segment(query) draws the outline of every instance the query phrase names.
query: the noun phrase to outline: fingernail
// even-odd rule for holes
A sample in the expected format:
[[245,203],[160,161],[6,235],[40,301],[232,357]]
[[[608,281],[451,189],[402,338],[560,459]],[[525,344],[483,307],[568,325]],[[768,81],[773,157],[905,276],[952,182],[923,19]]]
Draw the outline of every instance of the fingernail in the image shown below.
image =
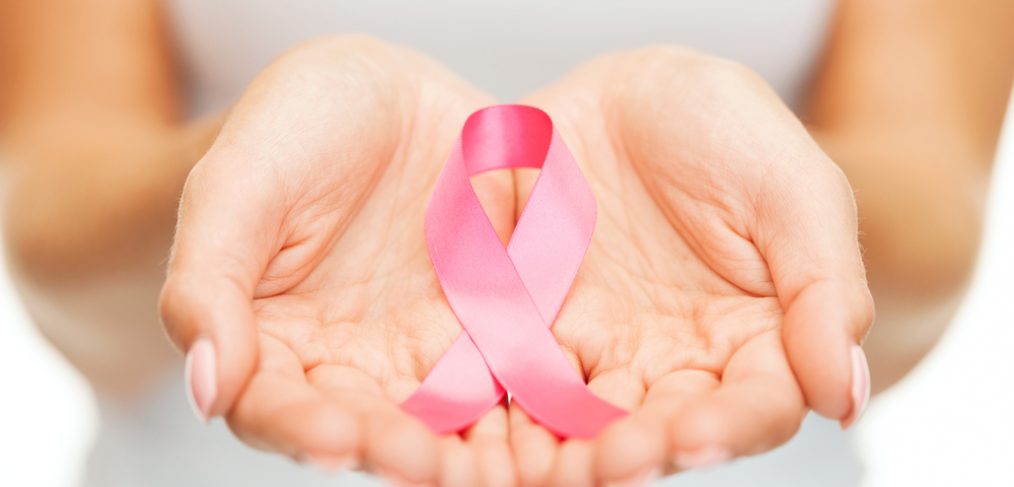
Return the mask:
[[674,463],[679,470],[704,469],[713,467],[728,461],[732,458],[732,454],[727,450],[720,448],[705,448],[700,450],[680,452],[676,454]]
[[660,467],[650,467],[643,470],[637,474],[633,475],[626,479],[606,483],[606,487],[643,487],[647,485],[651,482],[660,478],[662,471]]
[[199,419],[204,422],[209,420],[212,407],[215,401],[217,393],[216,356],[214,348],[210,340],[202,337],[193,344],[187,354],[185,365],[185,375],[187,383],[188,398],[192,408]]
[[358,461],[353,456],[349,455],[340,456],[325,454],[311,454],[307,456],[307,461],[318,468],[330,472],[341,472],[355,469],[358,465]]
[[857,345],[853,345],[851,352],[852,372],[852,384],[851,388],[852,408],[847,417],[840,422],[842,428],[847,429],[861,417],[865,410],[871,394],[870,377],[870,372],[867,360],[863,349]]

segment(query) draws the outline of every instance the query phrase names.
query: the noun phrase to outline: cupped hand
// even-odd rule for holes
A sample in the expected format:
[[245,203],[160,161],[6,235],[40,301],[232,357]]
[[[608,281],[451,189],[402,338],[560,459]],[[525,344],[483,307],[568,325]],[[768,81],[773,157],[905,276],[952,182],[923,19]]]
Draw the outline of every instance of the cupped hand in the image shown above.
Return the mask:
[[[188,378],[196,409],[206,417],[224,415],[231,429],[249,444],[328,467],[361,466],[397,480],[447,485],[514,484],[514,473],[507,441],[506,408],[497,407],[462,435],[439,438],[396,406],[415,389],[461,329],[443,296],[428,260],[421,223],[431,188],[468,114],[491,101],[425,58],[401,48],[356,36],[314,42],[282,57],[258,77],[230,114],[212,149],[194,168],[184,189],[175,244],[160,306],[168,334],[188,356]],[[506,239],[515,218],[512,175],[503,172],[477,178],[474,182],[499,233]]]
[[[771,449],[794,435],[809,407],[847,426],[861,410],[869,389],[865,360],[858,345],[872,322],[872,305],[857,240],[857,217],[851,190],[841,171],[812,141],[804,128],[765,84],[743,67],[674,48],[656,47],[600,58],[526,101],[548,111],[581,165],[599,204],[595,235],[571,292],[553,328],[558,340],[595,393],[632,412],[592,441],[559,441],[511,404],[511,443],[522,483],[575,486],[644,479],[657,474],[703,466]],[[517,180],[520,207],[535,175],[519,172]]]

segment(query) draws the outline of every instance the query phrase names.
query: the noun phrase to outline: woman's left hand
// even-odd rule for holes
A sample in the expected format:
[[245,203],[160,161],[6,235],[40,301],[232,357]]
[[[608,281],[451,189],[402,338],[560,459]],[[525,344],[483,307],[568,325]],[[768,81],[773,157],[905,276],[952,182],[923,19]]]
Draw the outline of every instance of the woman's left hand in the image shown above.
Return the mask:
[[[763,82],[740,66],[674,48],[651,48],[601,58],[526,101],[547,111],[572,149],[595,194],[599,208],[598,228],[577,279],[552,330],[595,393],[633,412],[593,441],[559,441],[529,419],[516,402],[511,405],[511,438],[523,484],[593,485],[697,467],[771,449],[789,439],[797,430],[808,407],[847,426],[862,411],[869,388],[865,359],[858,345],[872,323],[873,308],[857,239],[856,209],[849,184],[837,166],[817,146],[800,123]],[[519,206],[534,181],[534,174],[518,174]]]

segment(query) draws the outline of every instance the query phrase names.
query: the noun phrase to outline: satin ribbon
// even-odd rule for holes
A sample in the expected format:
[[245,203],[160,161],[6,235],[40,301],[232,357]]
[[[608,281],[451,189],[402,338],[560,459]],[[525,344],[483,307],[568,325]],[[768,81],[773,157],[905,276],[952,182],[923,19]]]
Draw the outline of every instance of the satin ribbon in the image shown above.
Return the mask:
[[[464,329],[403,407],[440,434],[465,429],[502,400],[506,387],[533,419],[561,437],[589,438],[626,413],[594,395],[570,365],[549,330],[571,286],[592,236],[596,215],[595,200],[578,167],[547,114],[537,108],[520,105],[500,105],[479,110],[467,118],[460,137],[439,177],[425,214],[424,231],[432,264],[448,302]],[[508,168],[542,168],[506,249],[497,236],[468,178],[486,171]]]

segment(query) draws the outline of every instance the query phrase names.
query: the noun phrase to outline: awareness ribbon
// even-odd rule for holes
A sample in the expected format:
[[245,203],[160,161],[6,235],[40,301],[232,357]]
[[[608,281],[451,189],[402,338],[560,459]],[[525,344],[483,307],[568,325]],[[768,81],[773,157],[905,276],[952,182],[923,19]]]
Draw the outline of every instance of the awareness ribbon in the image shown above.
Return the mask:
[[[535,420],[560,437],[592,438],[625,412],[594,395],[570,365],[549,330],[571,286],[592,237],[596,216],[596,203],[576,163],[545,111],[525,105],[497,105],[474,112],[465,122],[462,132],[437,180],[425,215],[424,230],[431,262],[449,304],[464,329],[417,389],[401,406],[439,433],[455,432],[470,426],[504,397],[505,387]],[[542,168],[506,249],[501,243],[468,178],[492,169]]]

